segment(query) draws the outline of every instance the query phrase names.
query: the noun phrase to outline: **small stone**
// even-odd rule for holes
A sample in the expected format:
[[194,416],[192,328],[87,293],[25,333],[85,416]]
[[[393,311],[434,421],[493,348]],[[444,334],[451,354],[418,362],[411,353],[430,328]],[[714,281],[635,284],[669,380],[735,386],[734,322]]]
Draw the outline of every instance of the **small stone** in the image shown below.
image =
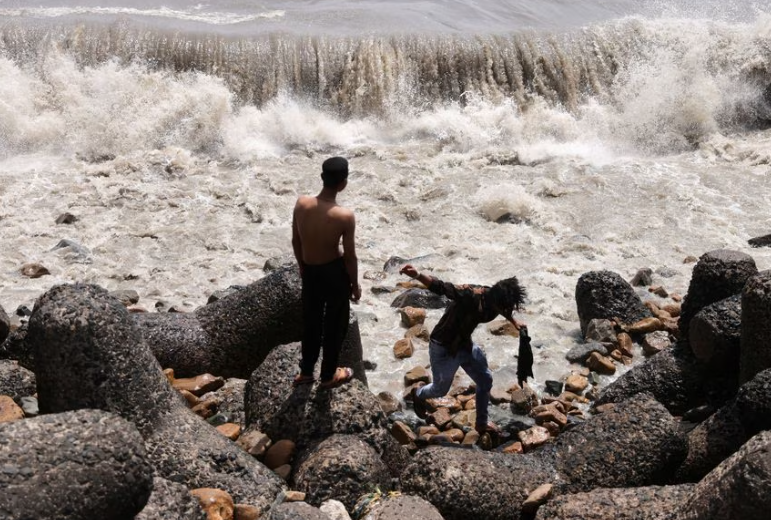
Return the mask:
[[433,413],[428,415],[428,422],[437,426],[441,431],[448,424],[452,421],[452,417],[449,410],[446,408],[439,408]]
[[421,308],[407,306],[399,309],[402,323],[409,328],[419,324],[423,324],[425,320],[426,316],[426,310]]
[[77,221],[79,219],[74,215],[72,214],[67,212],[62,214],[58,216],[55,222],[57,224],[71,224]]
[[421,366],[416,366],[407,372],[404,377],[405,386],[409,386],[415,383],[420,382],[429,383],[431,380],[427,370]]
[[503,446],[502,452],[508,454],[518,454],[523,453],[523,446],[521,442],[517,441],[513,441]]
[[643,334],[656,331],[663,329],[663,325],[660,319],[653,317],[645,318],[633,324],[628,327],[628,332],[631,334]]
[[425,341],[429,341],[430,335],[428,328],[423,324],[418,324],[411,327],[407,330],[405,334],[405,338],[417,338]]
[[572,374],[567,377],[565,384],[565,389],[570,392],[577,394],[581,394],[586,388],[589,384],[588,380],[586,377],[576,374]]
[[471,429],[465,435],[461,443],[461,444],[466,445],[474,445],[478,442],[480,435],[475,429]]
[[539,507],[548,501],[552,494],[553,485],[549,483],[546,483],[541,485],[530,493],[526,499],[522,504],[522,511],[531,514],[536,512]]
[[391,433],[398,442],[402,445],[407,445],[415,441],[417,437],[410,427],[401,421],[395,421],[391,428]]
[[414,347],[411,338],[402,338],[396,342],[393,348],[394,355],[398,359],[403,359],[408,358],[412,356],[414,352]]
[[511,394],[505,390],[498,388],[493,388],[490,392],[490,402],[494,404],[506,403],[511,402],[512,398]]
[[526,452],[544,444],[550,439],[549,431],[544,427],[536,425],[526,430],[518,432],[518,437],[522,444],[523,450]]
[[0,395],[0,423],[15,421],[24,418],[24,412],[14,401],[10,396],[4,395]]
[[21,274],[26,277],[35,279],[47,275],[51,274],[49,270],[41,264],[37,263],[29,263],[23,265],[20,270]]
[[293,441],[286,439],[282,439],[272,445],[266,452],[263,462],[269,469],[274,469],[282,465],[291,463],[293,457],[295,453],[296,447]]
[[544,384],[546,392],[552,395],[556,396],[562,393],[563,389],[563,383],[559,381],[550,380],[546,380]]
[[670,346],[672,342],[671,342],[668,331],[657,331],[645,335],[642,341],[642,346],[644,354],[648,356],[655,354]]
[[212,400],[203,401],[192,407],[191,410],[202,418],[207,419],[215,415],[217,412],[219,404],[216,400],[210,399]]
[[216,427],[217,431],[218,431],[223,435],[233,441],[237,440],[240,435],[241,431],[240,425],[233,423],[225,423]]
[[284,498],[286,502],[298,502],[305,501],[306,493],[294,490],[287,490],[284,494]]
[[205,374],[190,378],[175,379],[172,384],[175,389],[180,390],[186,390],[199,397],[206,393],[214,391],[224,386],[224,379],[221,377],[217,377],[210,374]]
[[652,282],[652,269],[648,268],[643,268],[638,271],[630,282],[631,286],[649,286]]
[[377,398],[385,414],[388,415],[402,409],[402,405],[399,399],[391,393],[386,391],[378,393]]
[[587,361],[587,366],[592,370],[598,373],[608,375],[616,374],[616,367],[613,360],[596,352],[592,353]]
[[191,490],[191,494],[197,498],[200,505],[204,510],[208,518],[214,520],[233,520],[234,516],[234,503],[230,494],[223,490],[214,488],[199,488]]
[[236,442],[245,451],[251,455],[259,459],[262,458],[267,450],[272,445],[270,438],[262,432],[255,430],[251,430],[241,435]]
[[24,416],[29,418],[39,416],[39,406],[37,398],[32,396],[26,396],[20,398],[20,405],[24,413]]

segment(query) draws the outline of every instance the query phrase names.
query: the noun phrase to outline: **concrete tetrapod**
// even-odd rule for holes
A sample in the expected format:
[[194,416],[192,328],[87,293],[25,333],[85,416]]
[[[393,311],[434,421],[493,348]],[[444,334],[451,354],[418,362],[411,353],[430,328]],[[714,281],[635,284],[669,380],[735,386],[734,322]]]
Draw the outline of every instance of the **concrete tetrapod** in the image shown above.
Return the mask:
[[187,408],[179,394],[173,390],[124,306],[104,289],[93,285],[76,284],[56,286],[40,297],[29,323],[28,340],[35,350],[39,404],[42,414],[85,408],[93,408],[113,412],[134,423],[144,439],[149,459],[159,477],[185,484],[190,489],[205,487],[220,488],[230,493],[238,503],[249,504],[267,510],[284,487],[279,478]]

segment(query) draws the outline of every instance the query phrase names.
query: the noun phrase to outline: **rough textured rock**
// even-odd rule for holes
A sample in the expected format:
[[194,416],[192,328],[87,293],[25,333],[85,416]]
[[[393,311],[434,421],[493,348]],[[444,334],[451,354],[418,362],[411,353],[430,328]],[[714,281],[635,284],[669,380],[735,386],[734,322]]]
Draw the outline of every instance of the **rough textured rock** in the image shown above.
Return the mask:
[[6,360],[0,360],[0,395],[8,395],[19,405],[21,397],[33,396],[36,392],[36,385],[34,373],[19,365],[16,361]]
[[623,401],[641,392],[649,392],[674,415],[681,415],[694,406],[701,404],[708,381],[702,373],[693,355],[689,352],[676,346],[654,355],[638,366],[627,372],[605,388],[595,402],[595,406]]
[[771,368],[759,373],[750,381],[741,386],[734,400],[728,403],[688,433],[687,439],[688,447],[688,455],[678,471],[677,481],[697,482],[724,460],[734,453],[750,438],[761,431],[771,429]]
[[741,331],[740,382],[746,382],[753,378],[758,372],[771,367],[771,270],[767,270],[749,279],[742,292]]
[[301,346],[295,343],[275,348],[259,368],[254,371],[246,386],[245,405],[247,430],[257,429],[265,433],[272,439],[289,439],[296,443],[298,450],[302,451],[335,433],[354,433],[372,445],[395,474],[399,474],[409,458],[408,454],[389,433],[387,419],[377,398],[362,382],[356,379],[340,387],[327,390],[316,384],[293,388],[291,384],[292,377],[297,373]]
[[536,520],[667,520],[673,509],[681,504],[692,492],[694,486],[687,484],[675,486],[655,486],[628,488],[601,488],[587,492],[559,496],[549,501],[538,510]]
[[673,516],[671,520],[695,520],[724,518],[748,520],[766,520],[771,510],[771,432],[764,431],[752,438],[737,452],[718,466],[696,485],[692,494]]
[[709,373],[738,376],[739,366],[741,331],[741,295],[735,295],[726,299],[707,305],[696,314],[690,322],[688,334],[691,348],[695,356]]
[[587,272],[580,276],[576,286],[575,296],[582,334],[585,335],[589,322],[594,319],[611,319],[618,318],[623,324],[631,324],[645,318],[652,316],[651,312],[643,303],[630,284],[618,274],[608,270]]
[[420,497],[401,494],[393,497],[386,496],[372,504],[363,520],[444,520],[436,507]]
[[730,250],[715,250],[703,254],[693,269],[692,276],[687,293],[682,305],[679,320],[680,339],[687,340],[689,331],[690,321],[698,312],[706,306],[740,293],[746,281],[758,272],[753,258],[744,253]]
[[628,487],[666,484],[686,455],[685,442],[678,433],[678,423],[662,405],[649,394],[643,392],[563,433],[553,443],[540,448],[539,455],[553,460],[553,464],[564,480],[554,486],[557,493],[570,493],[585,492],[598,487]]
[[174,368],[177,377],[189,377],[204,373],[210,373],[227,378],[233,377],[246,379],[275,346],[300,340],[302,329],[301,306],[301,283],[297,266],[286,266],[274,271],[243,289],[204,306],[192,313],[140,313],[131,314],[144,338],[163,368]]
[[328,516],[319,509],[304,502],[286,502],[272,508],[266,520],[330,520]]
[[375,486],[384,492],[392,490],[393,486],[389,470],[373,447],[354,435],[342,435],[336,434],[329,437],[305,453],[294,474],[293,480],[294,484],[293,488],[306,493],[306,503],[319,507],[326,499],[334,499],[343,503],[349,511],[353,510],[357,500],[360,496],[371,491]]
[[676,472],[675,481],[680,482],[697,482],[738,449],[749,437],[733,403],[723,407],[689,432],[686,439],[687,443],[687,456]]
[[153,479],[153,491],[146,505],[134,520],[207,520],[207,516],[197,500],[186,487],[180,484],[157,477]]
[[2,306],[0,306],[0,344],[2,344],[5,340],[9,334],[10,330],[10,320],[7,314]]
[[279,478],[188,409],[180,395],[174,390],[122,304],[103,289],[92,285],[58,285],[41,296],[30,320],[28,340],[35,350],[37,386],[41,413],[93,408],[114,412],[135,424],[144,438],[148,455],[158,476],[184,484],[190,489],[210,487],[226,490],[238,501],[265,509],[284,487]]
[[440,309],[446,307],[450,300],[444,296],[436,294],[426,289],[413,288],[405,291],[394,299],[391,304],[391,307],[399,308],[408,307],[413,307],[427,309]]
[[436,446],[428,448],[417,453],[401,477],[403,491],[423,498],[435,506],[446,520],[467,520],[472,515],[477,520],[507,520],[520,517],[522,503],[530,492],[543,483],[552,482],[555,478],[554,469],[540,459],[527,455],[512,456],[507,454],[460,448]]
[[91,520],[95,518],[132,519],[145,506],[152,489],[153,469],[148,460],[141,436],[132,424],[115,415],[97,410],[81,410],[0,424],[0,518],[11,520],[46,519],[55,520]]

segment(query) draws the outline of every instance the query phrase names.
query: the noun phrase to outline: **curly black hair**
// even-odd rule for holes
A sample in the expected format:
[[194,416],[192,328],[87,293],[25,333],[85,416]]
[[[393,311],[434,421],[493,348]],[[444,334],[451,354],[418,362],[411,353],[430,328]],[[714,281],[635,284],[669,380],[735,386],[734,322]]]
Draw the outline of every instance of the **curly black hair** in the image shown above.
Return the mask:
[[521,286],[516,276],[496,282],[491,288],[489,292],[489,297],[495,305],[501,308],[506,308],[519,309],[524,302],[527,295],[525,288]]

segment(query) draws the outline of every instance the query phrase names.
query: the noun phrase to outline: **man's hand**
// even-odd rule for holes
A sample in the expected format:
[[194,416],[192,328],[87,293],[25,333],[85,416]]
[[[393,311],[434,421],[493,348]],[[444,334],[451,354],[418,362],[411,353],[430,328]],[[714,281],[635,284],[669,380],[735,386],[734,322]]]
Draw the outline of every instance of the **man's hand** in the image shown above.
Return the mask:
[[404,274],[414,279],[414,278],[418,277],[419,273],[416,268],[409,264],[403,266],[400,271],[400,274]]
[[351,285],[351,291],[350,298],[353,302],[357,302],[360,300],[361,296],[361,286],[357,283]]

